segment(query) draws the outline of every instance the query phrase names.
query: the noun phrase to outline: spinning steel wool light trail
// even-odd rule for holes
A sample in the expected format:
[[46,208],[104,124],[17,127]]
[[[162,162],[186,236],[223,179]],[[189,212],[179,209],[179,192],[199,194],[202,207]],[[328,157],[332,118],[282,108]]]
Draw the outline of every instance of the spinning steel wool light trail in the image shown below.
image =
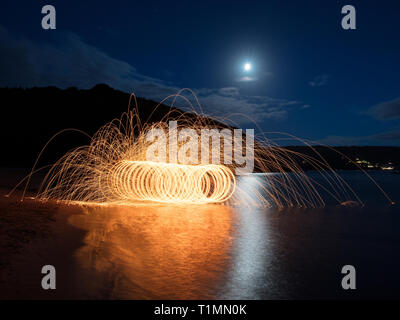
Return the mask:
[[224,166],[212,165],[185,165],[170,163],[161,163],[146,161],[129,161],[125,160],[116,164],[108,171],[100,173],[100,179],[104,179],[105,192],[118,201],[122,198],[128,201],[135,200],[139,201],[143,200],[163,202],[198,203],[223,202],[229,199],[234,192],[235,182],[235,178],[231,170]]
[[[130,205],[145,201],[180,204],[223,203],[233,205],[249,205],[317,207],[323,206],[325,201],[318,190],[320,190],[340,203],[351,201],[363,204],[356,194],[351,188],[329,165],[315,150],[315,157],[301,154],[278,146],[264,136],[256,137],[254,141],[249,139],[250,134],[239,132],[232,134],[234,127],[227,124],[228,119],[213,120],[200,112],[196,113],[192,107],[191,112],[177,112],[174,108],[159,121],[150,121],[152,113],[147,121],[142,122],[135,95],[131,95],[127,112],[123,113],[120,119],[115,119],[98,130],[91,139],[89,144],[69,151],[50,167],[42,182],[36,197],[40,200],[53,200],[105,205],[114,204]],[[264,175],[256,175],[243,187],[234,173],[250,164],[254,166],[256,172],[271,173]],[[319,173],[322,183],[318,183],[304,173],[299,164],[300,160],[307,163]],[[30,174],[13,189],[10,194],[25,181],[24,197],[32,175],[39,171],[36,167],[43,152],[47,146],[58,134],[56,134],[44,147],[34,165]],[[189,100],[180,93],[166,98],[154,109],[153,113],[166,99],[173,98],[171,106],[175,104],[177,98],[181,98],[192,106]],[[159,147],[149,159],[149,152],[156,143]],[[391,200],[375,181],[370,177],[387,199]],[[173,130],[167,125],[172,119],[174,124]],[[201,106],[192,91],[192,93],[201,111]],[[130,107],[132,97],[134,101],[134,108]],[[204,138],[203,132],[212,134]],[[154,132],[158,133],[156,142]],[[212,146],[208,145],[211,138]]]

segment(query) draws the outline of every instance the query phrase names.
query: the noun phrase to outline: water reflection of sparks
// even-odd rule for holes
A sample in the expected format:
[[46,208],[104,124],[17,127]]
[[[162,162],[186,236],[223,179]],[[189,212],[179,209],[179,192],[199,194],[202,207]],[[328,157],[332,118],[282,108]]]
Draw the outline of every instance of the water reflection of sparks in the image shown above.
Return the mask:
[[[195,206],[158,206],[99,208],[91,207],[86,209],[91,213],[70,216],[70,223],[88,231],[83,247],[77,251],[76,256],[82,270],[81,274],[80,285],[89,297],[133,299],[177,299],[214,298],[216,290],[223,280],[225,271],[229,262],[229,252],[232,240],[231,231],[232,214],[229,207],[215,205]],[[107,296],[101,296],[102,292],[107,292]]]

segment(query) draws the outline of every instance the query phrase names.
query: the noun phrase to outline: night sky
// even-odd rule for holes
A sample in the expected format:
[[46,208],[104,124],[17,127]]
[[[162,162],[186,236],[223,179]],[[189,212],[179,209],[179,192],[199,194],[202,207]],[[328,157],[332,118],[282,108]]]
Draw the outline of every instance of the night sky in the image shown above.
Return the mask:
[[[194,90],[207,113],[219,116],[242,113],[254,119],[265,132],[286,132],[304,138],[332,145],[400,145],[400,18],[400,1],[204,1],[47,1],[2,1],[0,5],[0,86],[48,86],[90,88],[99,83],[105,83],[115,88],[157,101],[186,87]],[[342,30],[341,25],[341,7],[347,4],[355,5],[357,14],[357,30]],[[57,30],[43,30],[41,26],[41,7],[47,4],[55,5],[57,15]],[[254,128],[254,124],[242,116],[234,116],[243,128]],[[246,62],[252,63],[252,69],[246,73],[243,67]]]

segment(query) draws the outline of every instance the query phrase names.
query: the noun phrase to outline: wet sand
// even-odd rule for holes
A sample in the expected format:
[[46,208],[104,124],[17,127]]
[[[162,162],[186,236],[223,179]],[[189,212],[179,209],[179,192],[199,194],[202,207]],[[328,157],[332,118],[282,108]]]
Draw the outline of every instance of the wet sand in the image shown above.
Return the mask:
[[[70,225],[67,220],[74,214],[79,214],[79,210],[60,210],[59,205],[50,202],[44,203],[28,199],[21,202],[18,197],[5,198],[2,193],[0,201],[0,299],[43,299],[74,298],[71,293],[72,285],[63,275],[69,273],[74,264],[72,257],[76,249],[83,245],[85,232]],[[48,264],[55,265],[57,272],[57,282],[65,284],[54,290],[42,290],[41,285],[41,280],[44,275],[41,272],[42,267]]]

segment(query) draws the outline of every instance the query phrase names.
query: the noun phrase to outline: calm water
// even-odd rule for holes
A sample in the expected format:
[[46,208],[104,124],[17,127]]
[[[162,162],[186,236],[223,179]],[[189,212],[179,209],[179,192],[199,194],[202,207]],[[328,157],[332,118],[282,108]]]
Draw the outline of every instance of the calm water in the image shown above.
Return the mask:
[[[164,299],[267,299],[316,298],[367,298],[400,297],[400,211],[398,205],[390,206],[365,176],[354,172],[340,173],[357,191],[366,206],[362,208],[348,208],[330,204],[323,209],[292,209],[282,210],[263,208],[232,208],[216,205],[178,207],[161,205],[143,206],[132,208],[119,207],[111,208],[87,208],[80,214],[69,217],[69,224],[85,231],[84,244],[73,254],[76,267],[67,278],[74,284],[72,296],[83,298]],[[377,172],[372,175],[395,200],[399,201],[400,175]],[[349,292],[341,289],[341,267],[348,264],[355,266],[357,273],[357,289]],[[246,180],[239,183],[252,183]]]

